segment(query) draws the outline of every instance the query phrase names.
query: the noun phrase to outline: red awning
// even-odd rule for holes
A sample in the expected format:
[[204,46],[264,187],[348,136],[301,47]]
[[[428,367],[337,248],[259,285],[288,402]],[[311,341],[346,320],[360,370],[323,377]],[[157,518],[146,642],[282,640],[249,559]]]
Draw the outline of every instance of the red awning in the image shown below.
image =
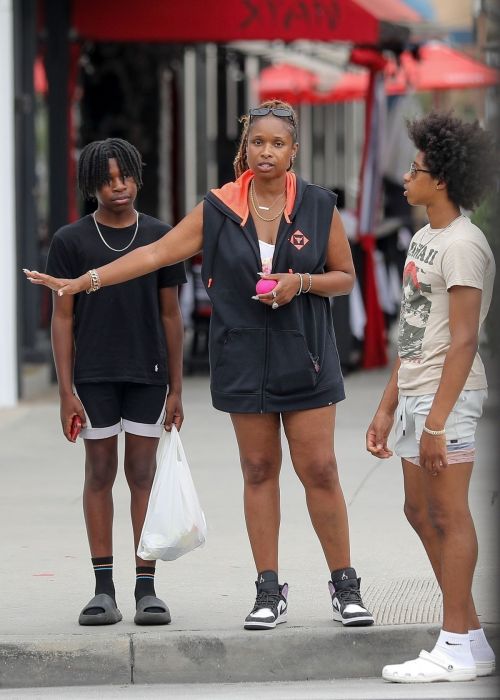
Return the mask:
[[[423,91],[480,88],[485,88],[499,83],[499,72],[443,44],[431,43],[420,47],[420,59],[416,60],[410,52],[402,52],[400,68],[394,61],[389,61],[385,71],[385,85],[387,94],[393,95],[400,94],[414,90]],[[262,70],[259,79],[258,88],[260,99],[280,98],[296,104],[302,102],[316,104],[366,99],[369,79],[368,71],[358,72],[344,72],[331,91],[321,92],[318,88],[318,77],[315,73],[287,65],[276,65]]]
[[376,45],[390,39],[398,38],[404,41],[409,32],[399,23],[419,22],[421,17],[401,0],[212,0],[188,0],[181,2],[174,0],[122,0],[118,3],[99,0],[74,0],[72,4],[72,26],[78,37],[100,41],[197,42],[225,42],[237,40],[290,40],[303,39],[327,41],[346,41]]

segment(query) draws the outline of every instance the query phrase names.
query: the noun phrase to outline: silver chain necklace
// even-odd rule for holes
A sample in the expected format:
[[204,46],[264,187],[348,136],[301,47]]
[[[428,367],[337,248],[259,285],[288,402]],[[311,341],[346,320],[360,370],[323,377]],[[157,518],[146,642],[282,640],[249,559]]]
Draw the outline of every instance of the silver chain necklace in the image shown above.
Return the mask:
[[136,237],[138,230],[138,226],[139,214],[136,210],[136,225],[134,233],[129,243],[124,247],[120,249],[114,248],[107,243],[103,236],[95,217],[95,211],[92,215],[97,231],[102,241],[107,248],[115,252],[122,252],[128,249],[132,244]]
[[[445,227],[441,229],[440,229],[435,233],[432,235],[428,241],[421,241],[422,245],[426,246],[439,235],[441,234],[448,229],[454,224],[461,218],[462,218],[462,214],[460,214],[454,219]],[[429,229],[431,228],[430,223],[428,225]],[[428,233],[428,229],[427,231],[424,233]]]

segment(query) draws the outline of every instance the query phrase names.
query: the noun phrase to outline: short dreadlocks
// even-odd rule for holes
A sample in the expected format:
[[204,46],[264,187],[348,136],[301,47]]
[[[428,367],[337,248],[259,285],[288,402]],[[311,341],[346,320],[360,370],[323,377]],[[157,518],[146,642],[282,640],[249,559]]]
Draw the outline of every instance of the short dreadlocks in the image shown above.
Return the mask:
[[94,199],[97,191],[105,184],[109,182],[109,159],[116,159],[120,171],[123,177],[132,177],[140,190],[142,183],[142,170],[143,164],[140,152],[131,144],[125,140],[118,138],[109,138],[104,140],[91,142],[82,149],[78,163],[78,187],[84,199]]
[[468,123],[454,117],[451,112],[445,113],[433,112],[423,118],[407,122],[408,132],[417,149],[424,154],[425,165],[433,177],[443,180],[446,184],[449,199],[456,205],[470,210],[476,207],[487,192],[494,184],[497,167],[497,158],[495,146],[492,136],[480,127],[479,122]]

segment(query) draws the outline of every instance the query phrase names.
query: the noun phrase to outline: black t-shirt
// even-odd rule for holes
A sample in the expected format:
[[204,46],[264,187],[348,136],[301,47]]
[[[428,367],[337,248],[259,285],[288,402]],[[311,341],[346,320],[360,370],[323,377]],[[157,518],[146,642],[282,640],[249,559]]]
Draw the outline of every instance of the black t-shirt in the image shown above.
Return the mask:
[[[103,288],[96,293],[80,293],[74,297],[74,334],[75,348],[74,383],[117,381],[164,385],[168,382],[166,342],[160,315],[159,288],[176,286],[186,282],[184,263],[178,263],[121,284]],[[103,242],[90,215],[60,229],[54,235],[48,256],[47,273],[56,277],[75,278],[93,268],[97,268],[113,261],[133,250],[156,241],[172,227],[156,219],[141,213],[136,238],[127,250],[120,252],[111,251]],[[118,249],[127,245],[134,235],[135,225],[124,228],[114,228],[99,224],[102,235],[111,247]]]

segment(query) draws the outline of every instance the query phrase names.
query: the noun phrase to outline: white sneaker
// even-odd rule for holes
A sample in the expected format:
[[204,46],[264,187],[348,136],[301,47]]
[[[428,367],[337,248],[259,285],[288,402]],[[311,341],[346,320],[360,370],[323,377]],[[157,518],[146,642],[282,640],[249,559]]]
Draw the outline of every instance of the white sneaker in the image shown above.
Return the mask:
[[279,590],[276,594],[263,591],[258,592],[254,607],[244,621],[244,628],[248,630],[258,630],[273,629],[279,624],[287,622],[287,606],[288,584],[279,585]]
[[495,659],[488,661],[475,661],[477,676],[482,677],[491,675],[495,672],[496,666]]
[[477,677],[476,666],[466,667],[457,666],[456,661],[438,649],[435,649],[431,652],[421,651],[418,658],[401,664],[385,666],[382,671],[382,678],[387,681],[399,683],[427,683],[441,681],[468,681],[473,680]]
[[328,584],[333,610],[333,620],[341,622],[345,626],[369,626],[374,623],[374,619],[372,615],[365,606],[362,600],[360,592],[360,579],[356,578],[346,579],[342,581],[338,581],[335,585],[331,580]]

